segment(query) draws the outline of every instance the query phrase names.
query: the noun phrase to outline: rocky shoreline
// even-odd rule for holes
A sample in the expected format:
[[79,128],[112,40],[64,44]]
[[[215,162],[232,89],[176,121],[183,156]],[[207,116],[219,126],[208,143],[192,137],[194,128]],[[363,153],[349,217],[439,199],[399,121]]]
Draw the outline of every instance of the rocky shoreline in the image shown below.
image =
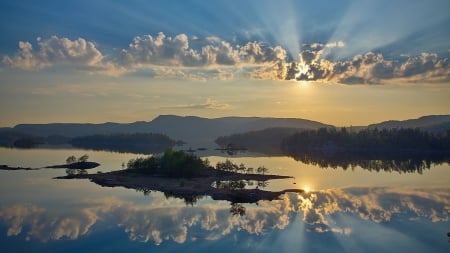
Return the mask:
[[273,175],[251,174],[244,174],[231,172],[225,173],[218,173],[215,171],[199,177],[183,178],[175,178],[147,175],[133,171],[125,170],[120,170],[106,173],[70,175],[55,178],[58,179],[88,179],[93,182],[104,187],[121,187],[138,190],[145,192],[158,191],[170,196],[175,196],[181,198],[190,199],[194,196],[209,196],[215,200],[226,200],[235,203],[255,203],[261,200],[271,200],[278,199],[280,195],[289,192],[303,193],[304,191],[300,189],[288,189],[281,191],[267,191],[259,189],[240,189],[218,188],[212,186],[214,182],[220,181],[223,182],[238,181],[242,180],[247,181],[258,181],[262,182],[275,179],[282,179],[293,178],[289,176]]

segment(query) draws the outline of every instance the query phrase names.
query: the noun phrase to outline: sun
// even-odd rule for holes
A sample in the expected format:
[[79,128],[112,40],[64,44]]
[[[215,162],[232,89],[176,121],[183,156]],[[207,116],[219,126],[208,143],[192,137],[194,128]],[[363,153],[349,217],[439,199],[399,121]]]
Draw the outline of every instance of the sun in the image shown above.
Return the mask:
[[306,184],[303,188],[303,189],[305,193],[309,193],[311,190],[311,188],[307,185]]

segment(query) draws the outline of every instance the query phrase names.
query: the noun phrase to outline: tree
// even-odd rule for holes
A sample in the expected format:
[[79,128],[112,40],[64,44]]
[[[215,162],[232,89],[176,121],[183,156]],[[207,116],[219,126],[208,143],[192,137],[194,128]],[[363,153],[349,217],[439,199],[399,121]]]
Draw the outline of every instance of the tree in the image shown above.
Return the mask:
[[246,208],[240,203],[231,203],[230,212],[233,216],[238,216],[236,215],[243,216],[244,216],[246,212]]
[[238,168],[238,170],[240,173],[244,173],[247,169],[243,163],[241,163]]
[[78,158],[78,162],[86,162],[88,160],[89,156],[86,154],[84,154],[84,155]]
[[224,171],[230,171],[228,172],[237,171],[239,167],[231,161],[228,159],[224,162],[218,162],[216,165],[216,169]]
[[66,158],[66,163],[69,164],[76,162],[76,160],[77,160],[75,156],[72,155]]
[[263,166],[261,166],[257,168],[257,172],[263,174],[263,175],[268,172],[268,169]]
[[268,186],[268,182],[266,181],[258,181],[257,184],[257,189],[259,187],[264,188]]

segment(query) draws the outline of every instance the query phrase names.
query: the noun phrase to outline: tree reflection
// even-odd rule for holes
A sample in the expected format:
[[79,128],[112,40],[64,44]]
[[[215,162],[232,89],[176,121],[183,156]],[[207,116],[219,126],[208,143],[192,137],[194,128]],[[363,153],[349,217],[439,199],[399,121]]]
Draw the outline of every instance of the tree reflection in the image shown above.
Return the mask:
[[258,181],[257,184],[257,189],[259,188],[263,188],[263,189],[269,185],[269,182],[267,181]]
[[346,170],[350,168],[360,167],[366,170],[380,172],[379,171],[405,173],[417,173],[422,174],[424,170],[429,170],[433,164],[440,164],[450,162],[450,154],[448,153],[404,153],[371,153],[363,152],[359,153],[351,152],[336,152],[330,153],[318,151],[301,151],[288,154],[297,161],[321,167],[322,168],[331,168],[335,169],[340,168]]
[[164,192],[164,197],[165,195],[166,199],[174,198],[183,199],[187,207],[188,206],[194,206],[197,202],[199,200],[203,198],[203,195],[188,194],[174,193],[170,193]]
[[240,203],[231,203],[230,212],[233,216],[238,216],[236,215],[243,216],[244,216],[246,212],[246,208]]
[[214,186],[218,189],[223,189],[233,191],[241,190],[245,189],[248,183],[246,180],[229,180],[225,181],[217,180],[216,182],[215,180]]
[[89,173],[84,169],[72,169],[68,168],[70,169],[66,169],[66,174],[69,176],[86,175]]
[[143,196],[149,196],[151,192],[151,189],[144,187],[136,187],[136,192],[141,192],[145,195]]

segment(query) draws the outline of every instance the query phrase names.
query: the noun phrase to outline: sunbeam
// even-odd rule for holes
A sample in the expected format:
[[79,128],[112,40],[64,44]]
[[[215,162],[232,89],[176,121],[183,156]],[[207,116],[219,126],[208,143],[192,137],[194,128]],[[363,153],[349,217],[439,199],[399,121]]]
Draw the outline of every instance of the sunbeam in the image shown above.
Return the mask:
[[263,34],[269,34],[263,37],[270,37],[269,41],[273,40],[275,44],[281,45],[287,49],[289,55],[293,60],[297,60],[296,58],[300,50],[301,37],[300,34],[300,28],[298,25],[300,22],[301,13],[296,10],[293,0],[287,0],[283,1],[259,1],[254,3],[254,10],[258,18],[258,23],[263,24]]
[[[379,49],[383,47],[399,41],[416,32],[427,29],[432,26],[444,21],[448,21],[448,10],[450,6],[448,1],[437,0],[429,1],[384,1],[353,1],[334,32],[328,41],[344,41],[347,46],[341,50],[337,50],[333,55],[339,59],[347,58],[355,55]],[[409,15],[400,15],[405,12]]]

